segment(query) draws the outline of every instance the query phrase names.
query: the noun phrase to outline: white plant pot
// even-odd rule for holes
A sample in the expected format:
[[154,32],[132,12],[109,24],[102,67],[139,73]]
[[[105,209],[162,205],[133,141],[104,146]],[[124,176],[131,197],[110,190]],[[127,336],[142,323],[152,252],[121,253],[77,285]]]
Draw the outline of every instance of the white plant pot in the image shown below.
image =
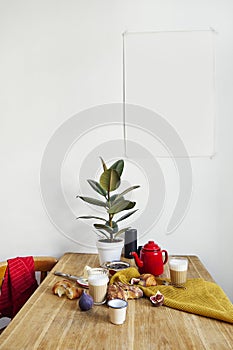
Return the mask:
[[124,245],[124,241],[123,239],[119,239],[119,241],[111,242],[107,242],[99,240],[96,243],[97,249],[98,249],[100,265],[104,264],[106,262],[116,261],[121,259],[122,250]]

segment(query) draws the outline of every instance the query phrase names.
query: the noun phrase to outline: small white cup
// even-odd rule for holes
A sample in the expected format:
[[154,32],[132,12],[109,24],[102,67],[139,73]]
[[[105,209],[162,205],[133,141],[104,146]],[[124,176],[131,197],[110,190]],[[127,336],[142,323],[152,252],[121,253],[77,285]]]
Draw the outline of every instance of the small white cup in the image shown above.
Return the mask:
[[109,300],[107,304],[108,304],[109,310],[110,322],[114,324],[119,325],[124,323],[126,318],[126,311],[128,304],[125,300],[119,299],[111,299],[113,300]]

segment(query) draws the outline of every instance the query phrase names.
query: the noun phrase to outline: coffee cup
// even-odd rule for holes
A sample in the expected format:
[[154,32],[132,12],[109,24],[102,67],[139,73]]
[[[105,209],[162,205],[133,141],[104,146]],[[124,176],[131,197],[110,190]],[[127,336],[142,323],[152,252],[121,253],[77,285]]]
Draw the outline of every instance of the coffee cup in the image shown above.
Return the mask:
[[126,318],[126,310],[128,305],[127,301],[120,299],[113,299],[108,301],[109,312],[110,322],[114,324],[119,325],[124,323]]
[[171,284],[175,286],[182,286],[186,283],[187,279],[188,261],[188,259],[184,257],[177,257],[173,256],[169,258],[169,266],[170,274]]
[[100,305],[105,303],[106,299],[107,287],[109,279],[108,276],[108,272],[106,269],[98,268],[94,268],[89,270],[88,271],[88,277],[89,293],[92,297],[95,305]]

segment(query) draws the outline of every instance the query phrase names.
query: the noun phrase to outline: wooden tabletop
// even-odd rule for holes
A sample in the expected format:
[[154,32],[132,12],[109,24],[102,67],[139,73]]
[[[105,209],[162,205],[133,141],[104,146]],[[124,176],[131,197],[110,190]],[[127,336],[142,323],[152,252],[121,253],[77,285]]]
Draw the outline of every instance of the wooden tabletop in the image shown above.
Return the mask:
[[[233,348],[233,326],[230,324],[165,307],[153,307],[148,299],[129,300],[126,321],[123,325],[112,325],[109,320],[108,309],[107,305],[95,306],[87,312],[80,311],[76,300],[69,300],[65,297],[60,298],[52,294],[52,285],[62,278],[52,274],[55,270],[77,275],[81,274],[85,265],[93,267],[98,267],[98,255],[88,254],[66,253],[28,301],[15,317],[0,337],[0,350],[31,350],[38,349],[49,350],[104,349],[108,350],[137,349],[143,350],[154,349],[170,350],[205,349],[228,350]],[[188,256],[189,262],[188,278],[200,277],[212,282],[212,278],[198,258],[194,256]],[[166,264],[164,276],[168,276],[168,268]]]

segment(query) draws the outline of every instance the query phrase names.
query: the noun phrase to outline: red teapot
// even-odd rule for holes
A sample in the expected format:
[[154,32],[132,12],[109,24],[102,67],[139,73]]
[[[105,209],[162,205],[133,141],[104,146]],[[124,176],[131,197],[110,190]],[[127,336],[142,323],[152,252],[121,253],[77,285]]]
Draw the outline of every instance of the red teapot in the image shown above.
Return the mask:
[[131,252],[131,254],[135,259],[136,264],[138,267],[139,271],[141,274],[146,273],[150,273],[156,276],[163,274],[164,269],[164,265],[167,263],[168,259],[168,254],[166,250],[161,250],[159,246],[153,241],[149,241],[148,243],[143,246],[140,252],[140,259],[138,256],[136,252]]

